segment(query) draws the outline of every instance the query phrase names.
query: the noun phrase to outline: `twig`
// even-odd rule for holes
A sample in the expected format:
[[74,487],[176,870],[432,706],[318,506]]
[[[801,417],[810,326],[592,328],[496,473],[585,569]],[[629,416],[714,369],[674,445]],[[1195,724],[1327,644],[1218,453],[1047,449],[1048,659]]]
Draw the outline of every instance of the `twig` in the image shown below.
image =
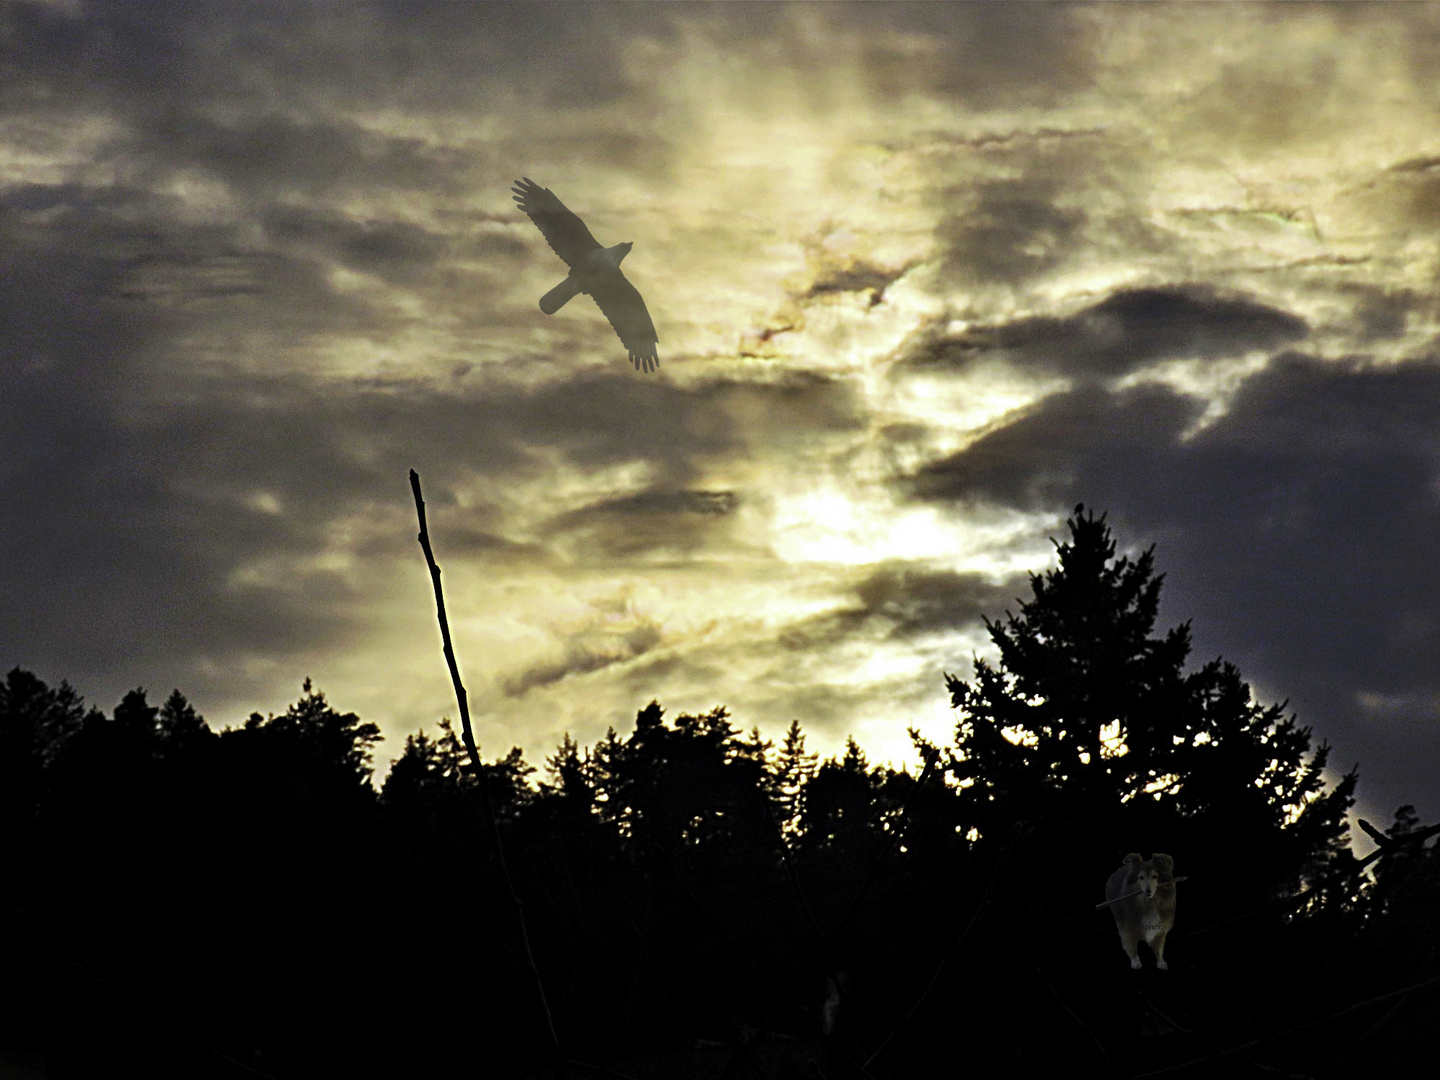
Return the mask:
[[[1138,889],[1122,896],[1094,905],[1097,911],[1106,907],[1130,898],[1142,895],[1144,891]],[[1164,889],[1167,885],[1171,885],[1188,880],[1188,876],[1179,876],[1167,882],[1161,882],[1157,889]]]
[[1229,1049],[1160,1069],[1136,1075],[1135,1080],[1181,1072],[1197,1066],[1231,1057],[1257,1047],[1268,1040],[1283,1037],[1305,1029],[1332,1021],[1368,1006],[1399,997],[1440,984],[1440,975],[1387,993],[1358,1002],[1323,1017],[1308,1020],[1254,1039]]
[[424,553],[433,583],[444,654],[453,683],[462,725],[462,737],[482,795],[482,804],[492,836],[499,866],[514,908],[522,946],[533,978],[552,1044],[558,1048],[559,1041],[542,978],[535,960],[529,937],[523,902],[516,891],[506,858],[498,823],[491,798],[486,773],[481,763],[474,738],[469,714],[467,694],[460,677],[449,630],[441,584],[441,571],[435,560],[429,539],[418,472],[411,468],[409,476],[419,523],[418,539]]

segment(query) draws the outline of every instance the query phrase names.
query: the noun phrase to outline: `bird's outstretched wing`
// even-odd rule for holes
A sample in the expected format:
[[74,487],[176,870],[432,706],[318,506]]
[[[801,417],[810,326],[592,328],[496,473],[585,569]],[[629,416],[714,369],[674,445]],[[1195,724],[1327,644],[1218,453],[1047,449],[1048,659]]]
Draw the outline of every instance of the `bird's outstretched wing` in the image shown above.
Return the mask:
[[607,274],[602,282],[588,290],[627,349],[631,361],[639,371],[654,371],[658,366],[657,334],[645,304],[639,292],[617,267],[613,275]]
[[580,218],[572,212],[548,189],[540,187],[527,177],[516,183],[512,189],[514,199],[539,229],[549,245],[571,268],[588,253],[601,247]]

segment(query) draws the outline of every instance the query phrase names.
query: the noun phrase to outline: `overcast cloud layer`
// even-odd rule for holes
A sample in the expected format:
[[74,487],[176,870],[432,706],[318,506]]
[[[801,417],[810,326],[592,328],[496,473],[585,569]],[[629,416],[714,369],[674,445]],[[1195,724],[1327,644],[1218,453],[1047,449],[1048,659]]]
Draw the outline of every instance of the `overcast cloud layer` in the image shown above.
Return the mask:
[[[774,738],[797,717],[828,752],[852,732],[875,759],[905,760],[909,724],[943,739],[953,723],[942,678],[988,646],[980,619],[1015,606],[1077,501],[1106,513],[1127,550],[1157,544],[1166,626],[1192,618],[1198,662],[1224,654],[1265,701],[1284,699],[1334,747],[1333,766],[1361,765],[1361,812],[1383,823],[1406,801],[1437,818],[1440,756],[1440,390],[1435,289],[1440,260],[1440,7],[1429,5],[296,5],[9,3],[0,10],[0,662],[69,682],[106,709],[137,683],[159,698],[177,685],[219,726],[293,701],[306,674],[339,706],[381,723],[394,757],[406,734],[453,711],[405,474],[421,472],[457,644],[487,755],[520,743],[537,762],[568,732],[588,744],[656,696],[672,713],[726,706]],[[522,174],[555,191],[604,244],[635,241],[624,270],[644,295],[660,336],[660,373],[638,375],[588,297],[547,318],[535,303],[564,270],[508,194]]]

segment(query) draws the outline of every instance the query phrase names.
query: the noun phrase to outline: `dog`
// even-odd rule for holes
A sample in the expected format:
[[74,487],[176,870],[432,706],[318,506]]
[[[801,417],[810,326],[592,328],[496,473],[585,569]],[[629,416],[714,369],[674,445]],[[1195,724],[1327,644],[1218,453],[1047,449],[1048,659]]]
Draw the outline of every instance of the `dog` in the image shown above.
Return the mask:
[[1142,964],[1138,954],[1138,942],[1143,938],[1155,954],[1157,970],[1168,970],[1164,949],[1167,935],[1173,927],[1176,905],[1173,857],[1156,853],[1151,860],[1143,860],[1140,853],[1131,853],[1125,857],[1123,865],[1111,874],[1106,884],[1106,897],[1115,919],[1123,948],[1130,959],[1132,969],[1140,969]]

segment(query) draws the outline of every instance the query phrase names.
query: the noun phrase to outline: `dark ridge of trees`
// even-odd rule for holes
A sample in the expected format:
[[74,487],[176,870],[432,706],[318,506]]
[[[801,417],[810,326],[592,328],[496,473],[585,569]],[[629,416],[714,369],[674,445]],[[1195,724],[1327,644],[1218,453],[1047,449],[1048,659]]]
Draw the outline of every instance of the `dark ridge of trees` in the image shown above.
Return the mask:
[[[1257,704],[1234,667],[1218,659],[1192,667],[1188,624],[1156,632],[1160,587],[1151,552],[1120,558],[1104,518],[1077,509],[1051,571],[1031,577],[1031,597],[988,625],[999,659],[975,661],[971,680],[946,675],[958,721],[949,744],[914,741],[927,766],[920,773],[872,765],[858,743],[821,762],[793,721],[778,746],[736,725],[725,708],[670,717],[656,700],[589,748],[566,737],[538,770],[515,748],[474,770],[451,723],[410,735],[376,791],[373,770],[379,727],[336,708],[308,682],[286,712],[215,733],[177,689],[158,707],[137,687],[108,715],[16,668],[0,687],[0,905],[6,913],[6,977],[0,980],[0,1064],[41,1061],[59,1079],[132,1071],[149,1077],[512,1076],[753,1077],[905,1077],[964,1069],[1144,1071],[1184,1065],[1175,1075],[1414,1075],[1433,1054],[1440,955],[1440,866],[1411,807],[1398,810],[1371,885],[1355,874],[1344,827],[1357,773],[1325,787],[1326,748],[1281,705]],[[1130,971],[1108,912],[1095,910],[1106,877],[1130,850],[1170,852],[1184,881],[1165,971]],[[562,1046],[549,1055],[511,905],[477,796],[488,789]]]

